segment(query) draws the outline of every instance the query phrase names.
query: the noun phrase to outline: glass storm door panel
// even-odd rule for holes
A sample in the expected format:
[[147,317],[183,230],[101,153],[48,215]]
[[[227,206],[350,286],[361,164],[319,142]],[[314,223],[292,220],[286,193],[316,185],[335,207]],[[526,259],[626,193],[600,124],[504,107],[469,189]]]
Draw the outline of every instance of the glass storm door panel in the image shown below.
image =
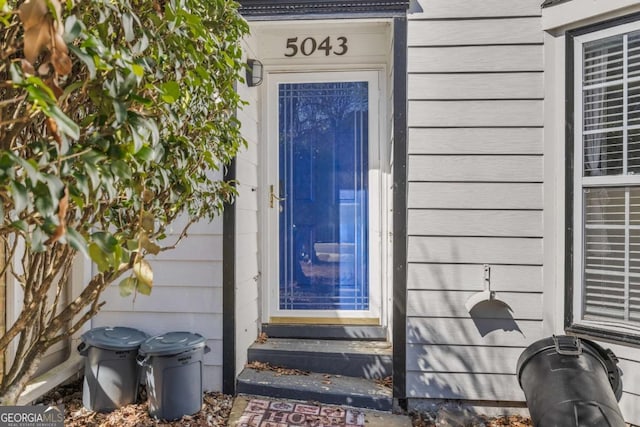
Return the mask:
[[274,198],[279,197],[278,237],[279,241],[279,279],[278,310],[332,310],[366,311],[370,309],[368,184],[369,134],[369,81],[342,81],[340,82],[278,83],[278,178]]

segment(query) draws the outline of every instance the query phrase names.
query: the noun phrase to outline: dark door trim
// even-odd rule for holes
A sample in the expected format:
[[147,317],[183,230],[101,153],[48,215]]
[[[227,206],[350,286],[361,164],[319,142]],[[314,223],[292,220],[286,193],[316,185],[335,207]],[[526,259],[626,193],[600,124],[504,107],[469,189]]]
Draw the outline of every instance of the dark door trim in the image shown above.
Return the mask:
[[406,17],[399,17],[394,19],[393,35],[393,66],[394,70],[393,85],[393,206],[393,333],[393,395],[400,405],[406,408],[406,337],[407,273],[407,22]]

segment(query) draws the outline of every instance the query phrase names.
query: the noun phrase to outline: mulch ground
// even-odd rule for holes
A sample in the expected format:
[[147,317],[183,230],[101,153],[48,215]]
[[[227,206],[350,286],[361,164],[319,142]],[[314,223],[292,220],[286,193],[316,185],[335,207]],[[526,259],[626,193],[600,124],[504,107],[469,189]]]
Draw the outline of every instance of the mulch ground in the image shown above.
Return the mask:
[[233,403],[233,397],[219,393],[206,392],[203,398],[203,406],[201,411],[191,416],[186,416],[179,420],[169,422],[155,420],[149,416],[147,403],[131,404],[108,413],[101,413],[90,411],[84,408],[82,402],[82,379],[72,383],[56,388],[44,396],[39,403],[61,405],[65,405],[65,427],[178,427],[221,427],[226,426]]
[[[233,403],[233,397],[219,393],[208,392],[204,394],[202,411],[172,422],[160,421],[151,418],[148,413],[148,407],[147,403],[131,404],[108,413],[100,413],[87,410],[82,406],[82,379],[68,384],[58,387],[41,398],[38,403],[49,405],[65,405],[65,427],[220,427],[227,426],[229,417]],[[487,418],[483,417],[478,421],[468,425],[470,427],[528,427],[532,426],[530,419],[518,416]],[[434,417],[424,414],[412,414],[412,421],[413,427],[438,427],[443,426]],[[144,401],[144,390],[139,401]]]

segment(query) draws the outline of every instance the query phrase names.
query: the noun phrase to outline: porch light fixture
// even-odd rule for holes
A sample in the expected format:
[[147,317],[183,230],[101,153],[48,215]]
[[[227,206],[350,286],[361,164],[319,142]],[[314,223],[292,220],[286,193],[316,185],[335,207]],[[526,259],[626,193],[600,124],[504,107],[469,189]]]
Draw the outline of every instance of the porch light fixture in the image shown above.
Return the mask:
[[246,78],[246,82],[249,87],[253,87],[258,86],[262,83],[263,79],[263,64],[259,60],[253,59],[247,59]]

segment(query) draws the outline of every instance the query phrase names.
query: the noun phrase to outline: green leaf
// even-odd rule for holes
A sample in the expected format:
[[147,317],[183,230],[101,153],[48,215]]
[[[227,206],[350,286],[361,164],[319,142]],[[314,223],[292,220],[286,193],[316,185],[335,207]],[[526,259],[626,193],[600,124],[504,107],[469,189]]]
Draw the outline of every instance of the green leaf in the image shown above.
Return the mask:
[[119,125],[125,122],[127,115],[127,109],[125,104],[115,99],[112,102],[115,114],[116,121]]
[[69,44],[75,40],[79,36],[81,32],[84,28],[84,25],[78,20],[76,16],[72,14],[73,15],[69,15],[65,21],[64,27],[65,27],[63,38],[66,43]]
[[61,132],[75,140],[79,139],[80,133],[80,129],[78,125],[65,114],[56,105],[52,105],[49,110],[51,117],[55,119],[59,129]]
[[137,281],[137,291],[141,294],[147,296],[151,295],[152,288],[150,285],[140,281]]
[[88,252],[91,259],[96,265],[101,273],[109,270],[111,266],[108,259],[107,254],[95,243],[91,243],[88,248]]
[[122,16],[122,25],[125,35],[125,39],[128,43],[129,42],[133,41],[134,37],[135,37],[133,27],[133,19],[132,15],[128,13],[124,13]]
[[123,180],[127,180],[131,178],[132,174],[131,169],[127,163],[121,160],[115,160],[110,166],[112,173],[117,177]]
[[141,136],[136,128],[132,125],[131,124],[130,129],[131,134],[134,144],[134,152],[138,152],[143,146],[144,142]]
[[89,76],[91,80],[96,79],[96,67],[95,62],[93,56],[87,53],[79,48],[69,44],[69,49],[86,65],[89,72]]
[[132,71],[135,76],[139,77],[143,77],[144,75],[144,68],[141,66],[137,64],[132,64]]
[[44,252],[46,248],[45,249],[44,243],[48,236],[43,232],[41,228],[36,227],[31,234],[31,243],[30,241],[31,249],[35,252]]
[[148,37],[144,34],[143,34],[133,47],[133,49],[132,49],[134,53],[139,55],[143,53],[149,46],[149,41]]
[[118,240],[109,233],[103,231],[99,231],[92,234],[91,239],[101,250],[107,254],[111,254],[115,252],[115,251],[118,246]]
[[160,246],[151,241],[146,233],[142,233],[140,240],[140,243],[142,247],[143,248],[148,252],[154,255],[156,255],[160,252],[161,248]]
[[150,265],[146,260],[142,259],[138,259],[133,266],[133,271],[138,280],[143,283],[151,287],[153,284],[153,273],[152,269]]
[[71,227],[68,227],[66,233],[64,237],[71,247],[77,251],[81,253],[86,257],[90,256],[89,255],[87,245],[87,243],[85,239],[78,231]]
[[165,83],[161,86],[162,98],[164,101],[170,104],[175,102],[180,97],[181,93],[180,87],[176,81],[170,81]]
[[155,155],[154,156],[154,152],[151,148],[144,146],[140,149],[140,150],[136,152],[135,157],[141,160],[146,161],[150,161],[154,159]]
[[[38,194],[34,194],[35,201],[35,205],[37,212],[44,216],[50,216],[54,214],[55,205],[48,192],[45,193],[39,190]],[[44,190],[46,191],[46,187]]]
[[16,62],[12,62],[10,66],[10,71],[11,79],[14,83],[18,84],[22,84],[24,82],[23,75]]
[[11,223],[11,227],[20,230],[24,232],[27,232],[28,230],[28,226],[26,222],[22,220],[18,220]]
[[132,293],[136,288],[138,284],[138,280],[132,277],[128,277],[124,279],[119,283],[119,288],[120,296],[122,297],[126,297],[132,294]]
[[41,175],[37,168],[37,165],[34,160],[30,159],[28,160],[16,155],[9,151],[8,155],[13,162],[18,163],[25,171],[30,180],[33,185],[37,184],[40,180]]
[[29,198],[27,190],[24,185],[18,182],[14,181],[10,185],[12,195],[14,203],[14,208],[17,214],[21,212],[28,206],[29,202]]

